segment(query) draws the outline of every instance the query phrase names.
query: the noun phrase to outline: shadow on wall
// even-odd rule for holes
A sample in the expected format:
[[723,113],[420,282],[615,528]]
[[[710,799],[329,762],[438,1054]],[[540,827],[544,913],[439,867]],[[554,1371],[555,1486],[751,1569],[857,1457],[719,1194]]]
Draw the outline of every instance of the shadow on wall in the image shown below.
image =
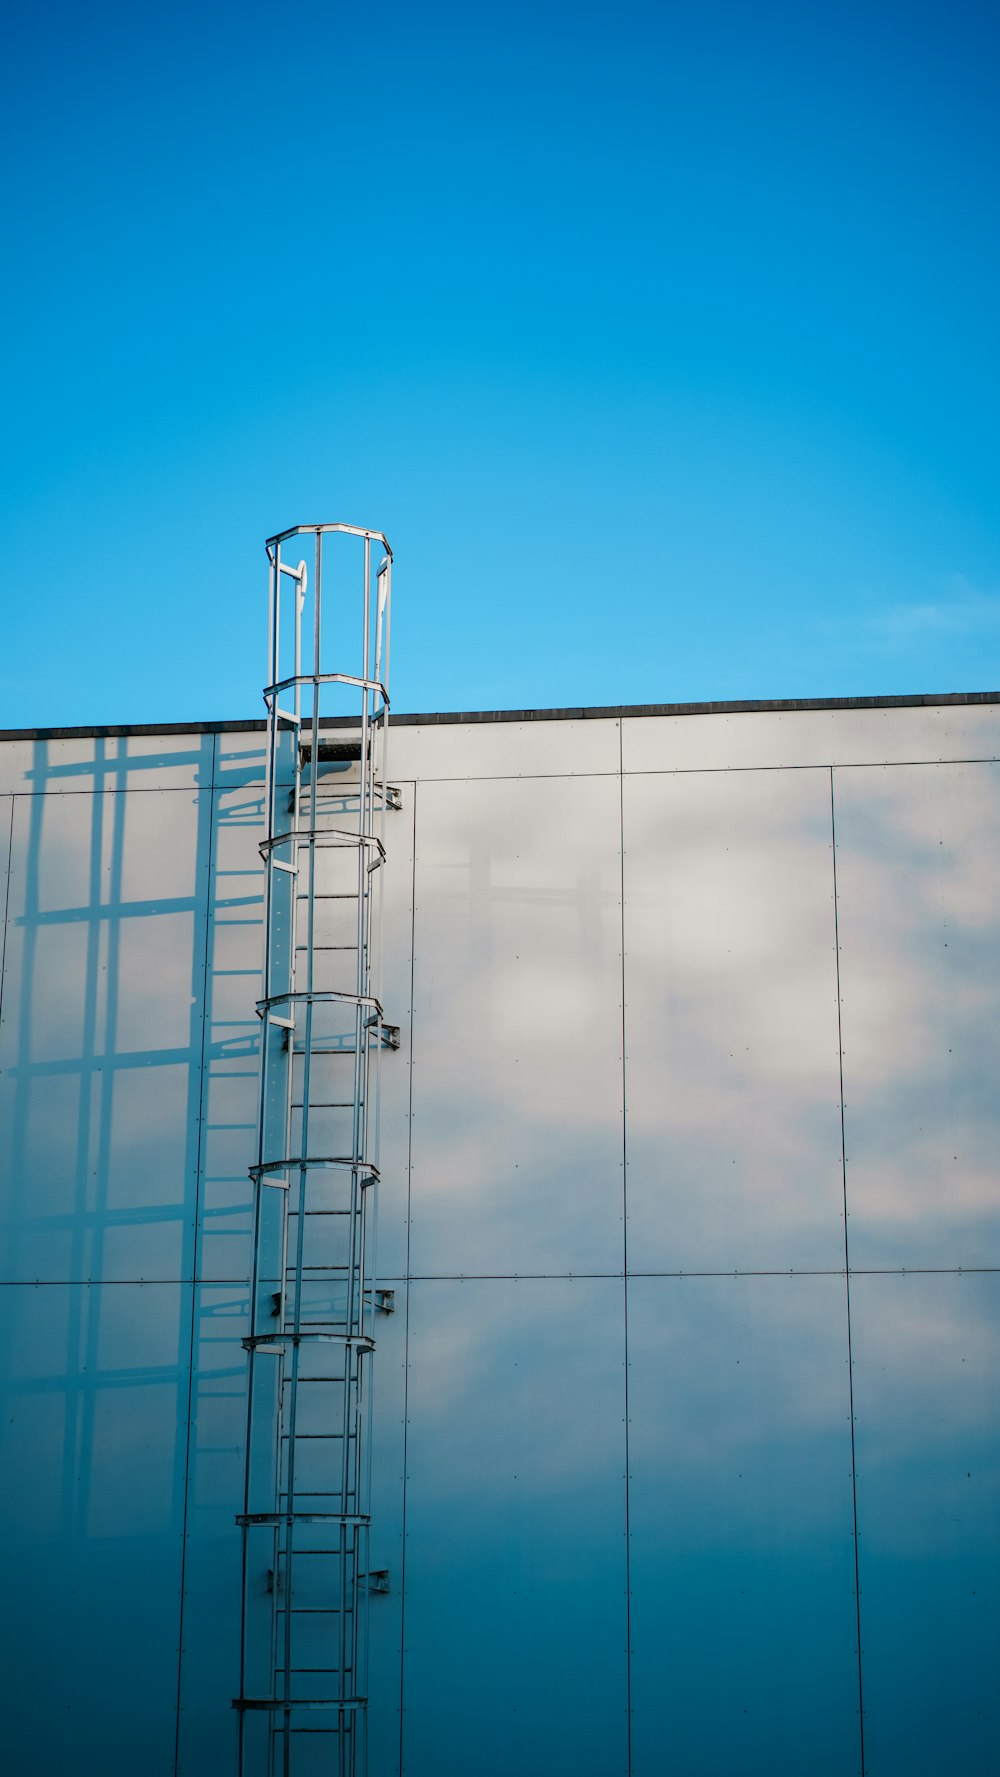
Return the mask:
[[[0,1318],[0,1372],[8,1405],[0,1427],[10,1578],[29,1607],[19,1612],[9,1658],[25,1676],[34,1761],[88,1753],[87,1736],[99,1736],[102,1769],[125,1769],[138,1752],[153,1769],[173,1769],[186,1536],[230,1545],[243,1417],[243,1331],[250,1236],[250,1161],[256,1121],[262,884],[258,851],[263,796],[263,744],[254,737],[207,736],[35,741],[12,788],[10,859],[0,1018],[0,1154],[3,1314]],[[117,1702],[94,1708],[113,1666]],[[61,1673],[57,1705],[47,1704],[53,1668]],[[209,1438],[195,1431],[201,1408],[213,1429]]]
[[[129,757],[127,740],[94,741],[94,758],[57,764],[47,756],[53,743],[37,742],[30,777],[34,794],[14,798],[0,1053],[5,1078],[5,1275],[12,1280],[128,1281],[245,1274],[246,1253],[227,1246],[221,1267],[217,1248],[229,1225],[245,1221],[249,1201],[246,1168],[256,1113],[258,1025],[252,1010],[259,982],[262,892],[256,844],[261,822],[261,755],[223,762],[215,776],[215,736],[205,735],[190,749]],[[250,1083],[219,1121],[202,1099],[203,1070]],[[217,1190],[227,1158],[210,1135],[233,1134],[230,1202]],[[207,1159],[214,1170],[203,1202],[198,1177]]]

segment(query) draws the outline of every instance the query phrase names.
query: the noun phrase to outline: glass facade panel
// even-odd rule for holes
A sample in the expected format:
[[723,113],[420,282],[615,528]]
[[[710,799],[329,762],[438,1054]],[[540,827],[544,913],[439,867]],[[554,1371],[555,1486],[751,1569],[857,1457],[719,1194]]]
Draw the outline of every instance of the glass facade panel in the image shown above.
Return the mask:
[[1000,1587],[1000,1431],[997,1412],[997,1378],[1000,1373],[1000,1277],[996,1272],[953,1274],[866,1275],[851,1280],[866,1771],[932,1777],[944,1770],[982,1777],[1000,1767],[1000,1619],[995,1605]]
[[421,784],[417,790],[411,1264],[414,1274],[521,1273],[621,1270],[622,1261],[622,1122],[620,818],[618,783],[610,777]]
[[621,1777],[627,1774],[625,1425],[623,1288],[620,1279],[479,1279],[411,1282],[407,1457],[403,1769],[414,1777],[475,1770],[483,1777],[508,1777],[511,1772],[567,1771]]
[[145,790],[15,797],[0,1039],[2,1113],[0,1156],[9,1185],[4,1206],[4,1271],[15,1280],[83,1281],[175,1278],[193,1275],[199,1144],[207,904],[212,831],[210,792]]
[[843,1277],[631,1278],[628,1291],[632,1765],[636,1777],[657,1777],[665,1770],[715,1777],[731,1771],[840,1777],[861,1769],[846,1300]]
[[17,1706],[9,1711],[6,1753],[12,1769],[28,1772],[98,1771],[122,1776],[137,1769],[161,1777],[173,1773],[191,1324],[191,1286],[174,1283],[90,1284],[0,1285],[0,1370],[6,1407],[0,1419],[0,1468],[4,1476],[3,1559],[6,1604],[0,1629],[0,1659],[16,1690]]
[[[393,1293],[374,1314],[372,1523],[363,1606],[370,1619],[370,1776],[457,1777],[467,1771],[844,1777],[874,1777],[987,1776],[1000,1762],[997,1629],[998,1063],[998,705],[624,719],[625,779],[615,720],[425,724],[392,730],[389,771],[403,803],[387,815],[382,1000],[400,1043],[383,1056],[378,1286]],[[0,1018],[0,1342],[7,1605],[1,1657],[21,1687],[11,1752],[19,1770],[176,1773],[195,1777],[234,1767],[238,1676],[251,1189],[261,1028],[263,734],[246,733],[0,743],[0,865],[0,898],[12,830]],[[306,1320],[325,1324],[344,1285],[343,1225],[316,1217],[301,1295]],[[344,1402],[343,1375],[306,1366],[297,1460],[308,1469]],[[254,1532],[251,1607],[269,1619],[285,1579],[270,1525]],[[855,1544],[844,1212],[846,1169],[858,1532]],[[335,1056],[315,1113],[339,1141]],[[323,1607],[326,1570],[320,1552],[301,1585]],[[310,1174],[310,1202],[322,1209],[335,1183],[322,1166]],[[323,941],[337,943],[344,910],[320,903]],[[263,1326],[280,1276],[259,1275]],[[277,1451],[253,1451],[271,1486]],[[847,1165],[841,1150],[841,1033]]]
[[835,790],[850,1254],[852,1267],[1000,1265],[1000,1025],[995,987],[1000,975],[1000,764],[981,764],[906,766],[835,773]]
[[624,778],[625,1006],[629,1269],[636,1272],[837,1269],[845,1263],[830,782],[828,771],[642,775]]

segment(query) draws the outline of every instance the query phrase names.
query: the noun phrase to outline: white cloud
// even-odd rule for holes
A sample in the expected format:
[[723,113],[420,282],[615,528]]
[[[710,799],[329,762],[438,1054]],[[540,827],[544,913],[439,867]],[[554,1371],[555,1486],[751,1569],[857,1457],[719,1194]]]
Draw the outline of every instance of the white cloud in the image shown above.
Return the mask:
[[986,592],[972,586],[963,575],[953,575],[942,583],[940,597],[909,602],[901,601],[874,608],[865,615],[823,621],[822,628],[826,634],[862,653],[895,658],[931,646],[991,639],[1000,636],[1000,593]]

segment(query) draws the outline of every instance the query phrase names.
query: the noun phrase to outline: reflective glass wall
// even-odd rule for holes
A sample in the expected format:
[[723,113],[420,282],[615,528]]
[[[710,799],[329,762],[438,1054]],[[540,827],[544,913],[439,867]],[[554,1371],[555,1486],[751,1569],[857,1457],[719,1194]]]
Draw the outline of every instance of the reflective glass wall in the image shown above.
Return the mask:
[[[401,1044],[384,1058],[379,1258],[388,1311],[379,1314],[372,1550],[371,1774],[628,1773],[990,1773],[1000,1764],[997,1668],[1000,1049],[997,704],[395,725],[389,763],[403,805],[388,816],[384,999]],[[264,736],[247,731],[0,741],[0,903],[6,908],[0,1005],[0,1340],[6,1672],[18,1676],[7,1741],[15,1770],[223,1774],[234,1769],[239,1576],[251,1152],[256,1115]]]

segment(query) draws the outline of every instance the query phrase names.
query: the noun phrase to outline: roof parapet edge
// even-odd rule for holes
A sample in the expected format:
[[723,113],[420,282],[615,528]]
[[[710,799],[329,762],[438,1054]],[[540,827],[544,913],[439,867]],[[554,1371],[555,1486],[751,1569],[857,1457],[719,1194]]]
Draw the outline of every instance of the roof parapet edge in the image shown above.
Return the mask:
[[[885,709],[917,707],[990,705],[1000,703],[1000,691],[820,698],[710,701],[514,710],[449,711],[390,714],[390,726],[423,726],[571,720],[612,720],[651,717]],[[105,738],[192,734],[265,732],[267,725],[265,718],[229,720],[0,729],[0,741]],[[324,718],[321,727],[340,728],[359,725],[360,717]]]

